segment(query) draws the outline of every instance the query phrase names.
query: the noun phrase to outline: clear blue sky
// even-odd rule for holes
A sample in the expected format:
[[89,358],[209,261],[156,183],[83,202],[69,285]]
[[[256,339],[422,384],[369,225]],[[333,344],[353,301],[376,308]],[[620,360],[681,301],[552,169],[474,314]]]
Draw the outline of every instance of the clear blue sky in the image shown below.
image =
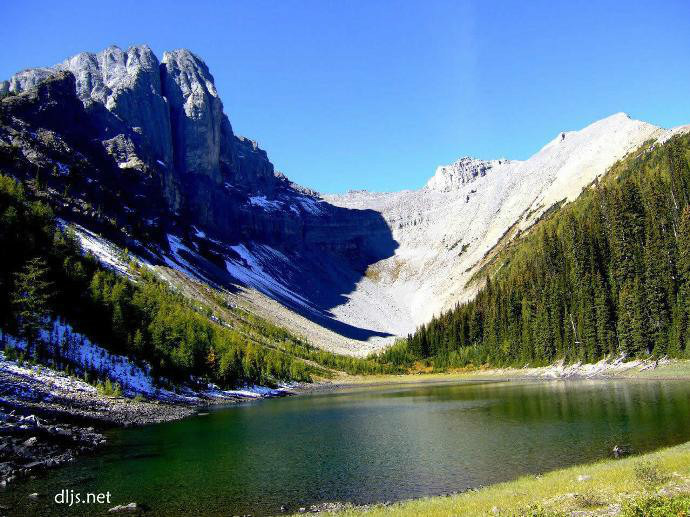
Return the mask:
[[392,1],[266,0],[204,2],[148,1],[88,2],[71,0],[63,2],[13,1],[3,6],[0,77],[7,77],[21,68],[53,64],[82,50],[97,51],[113,43],[122,47],[147,42],[160,57],[163,51],[186,46],[206,60],[236,132],[259,141],[278,169],[297,182],[327,193],[350,189],[393,190],[421,187],[437,166],[461,156],[527,158],[562,130],[577,129],[617,111],[666,127],[690,123],[690,5],[686,0],[662,2],[494,1]]

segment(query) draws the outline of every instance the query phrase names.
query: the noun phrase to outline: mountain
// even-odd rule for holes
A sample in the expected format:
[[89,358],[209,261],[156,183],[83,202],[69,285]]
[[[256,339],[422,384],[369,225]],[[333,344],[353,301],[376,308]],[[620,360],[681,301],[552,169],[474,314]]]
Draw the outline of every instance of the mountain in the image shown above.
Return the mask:
[[35,180],[37,194],[49,201],[62,219],[96,232],[154,263],[179,268],[218,287],[246,283],[297,312],[299,321],[335,329],[346,340],[369,337],[377,332],[341,323],[330,315],[329,309],[341,302],[368,265],[390,254],[395,245],[380,214],[369,210],[351,210],[326,203],[311,191],[298,187],[276,172],[264,152],[254,142],[234,134],[205,63],[188,50],[167,51],[160,62],[147,46],[138,46],[125,51],[113,46],[98,54],[82,53],[50,68],[24,70],[1,84],[0,91],[4,97],[0,110],[0,168],[23,180]]
[[505,365],[548,364],[561,358],[567,363],[583,362],[592,363],[608,357],[686,357],[690,351],[690,135],[684,130],[657,141],[649,140],[645,146],[618,162],[600,179],[570,204],[548,215],[533,227],[528,234],[500,250],[482,273],[487,280],[474,299],[432,319],[395,350],[395,356],[406,361],[426,358],[439,368],[484,364]]
[[579,131],[561,133],[528,160],[522,161],[500,159],[487,161],[463,157],[451,165],[439,167],[425,187],[420,190],[381,194],[359,192],[325,197],[329,202],[346,208],[369,209],[381,213],[389,226],[398,245],[393,255],[373,265],[345,304],[333,311],[346,320],[370,317],[369,325],[397,334],[404,334],[460,302],[470,299],[476,292],[477,285],[468,282],[500,245],[526,230],[550,209],[576,198],[582,190],[617,161],[649,140],[666,139],[672,132],[630,118],[621,113],[599,121]]
[[123,268],[114,249],[125,247],[167,276],[170,269],[226,291],[233,303],[285,327],[323,348],[360,356],[383,347],[460,301],[469,300],[482,285],[477,275],[507,243],[530,228],[538,219],[577,197],[583,189],[623,157],[649,140],[662,141],[683,129],[665,130],[618,113],[578,131],[563,132],[527,161],[462,159],[439,168],[423,189],[393,193],[356,192],[323,196],[294,184],[278,172],[256,143],[234,133],[205,62],[185,49],[164,53],[160,61],[146,45],[124,50],[112,46],[97,54],[82,53],[52,67],[21,71],[0,86],[0,169],[28,183],[35,195],[49,202],[63,221],[75,223],[83,245],[113,267]]

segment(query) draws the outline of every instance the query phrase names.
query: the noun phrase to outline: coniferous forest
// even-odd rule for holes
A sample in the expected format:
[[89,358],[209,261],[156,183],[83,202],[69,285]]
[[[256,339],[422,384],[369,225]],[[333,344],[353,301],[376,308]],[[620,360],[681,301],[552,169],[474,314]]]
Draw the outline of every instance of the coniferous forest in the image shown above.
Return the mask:
[[435,318],[388,352],[388,359],[401,363],[427,357],[436,368],[486,364],[499,365],[539,365],[562,359],[568,361],[596,361],[605,357],[685,356],[690,350],[690,135],[675,137],[663,144],[649,144],[618,162],[605,175],[583,192],[577,200],[546,216],[527,233],[516,239],[492,260],[484,264],[478,281],[486,282],[475,299]]

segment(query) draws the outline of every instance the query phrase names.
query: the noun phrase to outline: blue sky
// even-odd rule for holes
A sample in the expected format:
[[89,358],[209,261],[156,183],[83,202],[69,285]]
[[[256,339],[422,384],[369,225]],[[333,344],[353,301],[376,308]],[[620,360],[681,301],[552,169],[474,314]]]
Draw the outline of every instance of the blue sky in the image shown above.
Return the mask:
[[204,2],[144,1],[90,2],[11,2],[3,7],[3,43],[0,47],[0,77],[7,77],[21,68],[53,64],[82,50],[97,51],[107,46],[148,43],[160,57],[165,49],[188,47],[208,63],[235,131],[258,141],[278,168],[297,182],[324,192],[341,192],[349,189],[396,190],[422,186],[438,164],[448,163],[461,156],[527,158],[562,130],[577,129],[617,111],[666,127],[690,123],[690,6],[686,0],[661,2],[493,1],[393,1],[265,0]]

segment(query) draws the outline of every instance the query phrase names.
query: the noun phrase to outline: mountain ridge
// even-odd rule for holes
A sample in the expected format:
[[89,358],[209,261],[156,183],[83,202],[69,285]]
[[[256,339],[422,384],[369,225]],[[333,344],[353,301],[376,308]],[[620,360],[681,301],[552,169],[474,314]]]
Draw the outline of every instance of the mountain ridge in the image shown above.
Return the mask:
[[[97,231],[114,240],[158,264],[180,269],[201,280],[230,289],[247,288],[251,306],[276,322],[286,321],[326,348],[361,355],[383,347],[458,302],[471,298],[478,287],[468,283],[496,246],[524,232],[547,211],[573,198],[618,160],[650,139],[659,141],[684,128],[665,130],[618,113],[576,131],[562,132],[527,160],[481,160],[465,157],[437,169],[424,188],[391,193],[352,192],[339,195],[320,195],[294,184],[275,170],[267,155],[253,141],[234,135],[208,67],[194,53],[183,49],[165,53],[160,61],[146,45],[123,50],[113,46],[97,54],[81,53],[52,68],[28,69],[2,84],[1,91],[14,94],[2,101],[0,128],[0,165],[30,181],[29,170],[40,172],[60,216]],[[63,106],[61,115],[79,120],[68,126],[50,114],[49,106]]]

